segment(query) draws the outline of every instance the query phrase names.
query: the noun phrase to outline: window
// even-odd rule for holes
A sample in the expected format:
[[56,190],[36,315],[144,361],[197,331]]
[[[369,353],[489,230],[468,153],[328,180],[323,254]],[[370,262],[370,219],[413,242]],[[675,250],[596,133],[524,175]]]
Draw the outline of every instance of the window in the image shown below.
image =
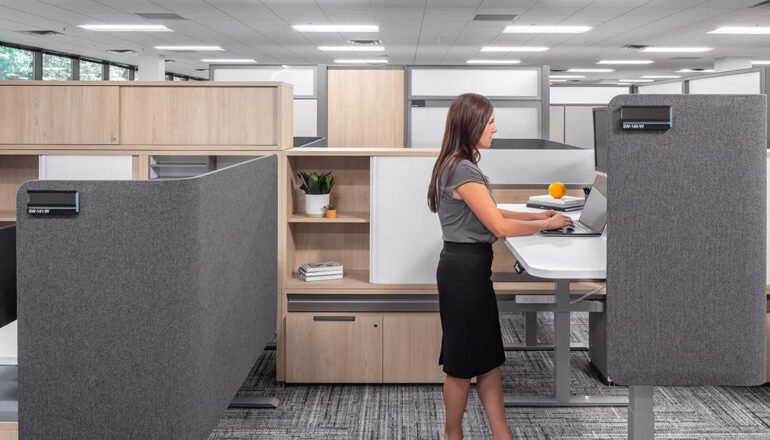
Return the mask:
[[174,76],[173,77],[173,81],[187,81],[188,79],[184,77]]
[[80,60],[80,80],[92,81],[95,80],[103,80],[103,64],[84,60]]
[[30,51],[12,48],[4,46],[0,46],[0,80],[32,80],[34,75],[33,60],[33,53]]
[[129,69],[120,66],[110,65],[109,68],[109,80],[120,81],[129,81]]
[[72,62],[71,58],[44,53],[42,57],[43,63],[43,80],[72,80]]

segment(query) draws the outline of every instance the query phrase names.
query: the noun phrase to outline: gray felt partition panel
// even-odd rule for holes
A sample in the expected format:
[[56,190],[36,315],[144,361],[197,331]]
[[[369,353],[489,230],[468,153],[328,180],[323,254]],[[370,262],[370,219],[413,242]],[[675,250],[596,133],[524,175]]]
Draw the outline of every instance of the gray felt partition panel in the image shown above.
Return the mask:
[[[609,376],[618,383],[633,385],[756,385],[765,382],[766,354],[766,96],[760,95],[625,95],[614,98],[609,105],[608,229],[607,250],[607,366]],[[660,106],[671,106],[674,126],[666,131],[622,130],[620,120],[621,106]]]
[[0,327],[4,326],[12,321],[16,320],[17,312],[16,302],[17,298],[16,265],[16,227],[13,225],[0,228]]
[[[162,181],[36,181],[23,184],[18,194],[19,419],[21,439],[185,439],[206,439],[275,331],[277,286],[277,158],[273,154],[189,179]],[[77,190],[80,194],[80,214],[72,216],[33,216],[26,214],[27,190]]]

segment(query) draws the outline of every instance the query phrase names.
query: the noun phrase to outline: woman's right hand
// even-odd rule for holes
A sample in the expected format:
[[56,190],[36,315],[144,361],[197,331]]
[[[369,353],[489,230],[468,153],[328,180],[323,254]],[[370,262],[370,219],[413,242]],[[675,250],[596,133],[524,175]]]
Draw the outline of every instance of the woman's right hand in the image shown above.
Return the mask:
[[571,218],[562,214],[557,213],[548,219],[544,220],[544,226],[541,230],[547,230],[558,229],[567,226],[573,226],[573,222]]

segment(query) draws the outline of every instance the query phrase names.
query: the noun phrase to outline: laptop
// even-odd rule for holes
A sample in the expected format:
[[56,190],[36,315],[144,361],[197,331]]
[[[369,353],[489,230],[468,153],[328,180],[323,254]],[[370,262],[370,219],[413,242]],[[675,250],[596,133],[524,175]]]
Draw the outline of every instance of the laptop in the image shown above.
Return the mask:
[[541,231],[541,234],[549,236],[600,236],[606,225],[606,219],[607,213],[605,196],[594,186],[591,190],[587,198],[579,219],[574,222],[574,226],[569,226],[558,229],[548,230]]

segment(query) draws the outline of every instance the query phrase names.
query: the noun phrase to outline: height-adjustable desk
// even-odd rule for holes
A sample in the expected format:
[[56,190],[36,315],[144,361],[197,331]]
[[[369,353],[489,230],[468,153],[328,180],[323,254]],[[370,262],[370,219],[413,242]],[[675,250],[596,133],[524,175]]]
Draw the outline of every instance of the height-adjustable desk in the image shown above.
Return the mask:
[[[506,238],[505,243],[519,262],[531,276],[554,280],[556,284],[556,296],[553,309],[554,313],[554,396],[507,396],[504,400],[506,406],[588,406],[593,407],[628,406],[627,396],[601,396],[571,395],[570,387],[570,311],[586,311],[585,302],[591,302],[598,312],[603,310],[603,302],[588,298],[582,303],[570,304],[570,281],[606,280],[606,235],[598,237],[550,237],[537,234],[528,236]],[[543,210],[528,208],[523,204],[499,204],[500,208],[513,211],[528,212],[540,212]],[[581,211],[564,213],[577,221]]]

